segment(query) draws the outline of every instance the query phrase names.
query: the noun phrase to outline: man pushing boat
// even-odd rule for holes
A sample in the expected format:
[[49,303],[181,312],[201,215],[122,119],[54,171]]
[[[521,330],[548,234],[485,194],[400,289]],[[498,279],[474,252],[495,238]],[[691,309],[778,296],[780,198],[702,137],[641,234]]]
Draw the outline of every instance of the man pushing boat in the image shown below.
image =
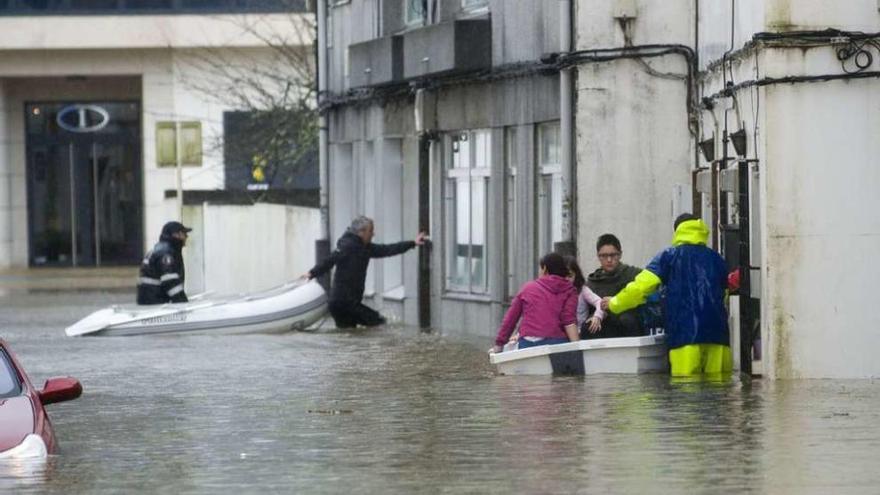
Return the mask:
[[365,216],[359,216],[353,220],[346,232],[338,239],[336,250],[331,253],[329,257],[315,265],[304,277],[311,279],[321,276],[336,266],[329,298],[328,308],[335,321],[338,328],[350,328],[357,325],[374,326],[383,324],[387,321],[382,315],[362,303],[367,269],[370,258],[380,258],[398,255],[426,242],[427,237],[424,232],[419,232],[414,241],[404,241],[392,244],[379,244],[371,243],[375,234],[374,221]]

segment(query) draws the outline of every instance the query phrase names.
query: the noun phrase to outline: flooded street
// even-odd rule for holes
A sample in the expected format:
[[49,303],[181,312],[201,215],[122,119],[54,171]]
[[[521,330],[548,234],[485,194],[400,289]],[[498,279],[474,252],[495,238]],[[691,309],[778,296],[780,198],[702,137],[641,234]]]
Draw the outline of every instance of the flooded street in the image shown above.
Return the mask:
[[135,492],[190,493],[414,493],[672,493],[877,493],[880,482],[880,383],[873,381],[730,381],[722,383],[678,383],[665,376],[535,377],[497,377],[485,359],[490,340],[426,334],[412,328],[237,336],[194,336],[66,338],[62,328],[101,306],[131,301],[131,290],[87,291],[8,290],[0,296],[0,336],[8,341],[38,388],[51,375],[72,375],[81,381],[85,390],[80,400],[49,406],[61,451],[42,466],[0,463],[0,493],[112,493]]

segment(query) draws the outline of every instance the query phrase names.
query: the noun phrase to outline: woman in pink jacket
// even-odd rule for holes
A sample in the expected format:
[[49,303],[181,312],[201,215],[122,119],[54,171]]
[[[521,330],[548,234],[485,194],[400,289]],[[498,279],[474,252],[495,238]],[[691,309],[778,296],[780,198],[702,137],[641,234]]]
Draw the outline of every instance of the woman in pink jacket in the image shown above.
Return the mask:
[[519,330],[519,349],[540,345],[558,344],[579,340],[576,318],[578,295],[568,276],[569,272],[563,256],[557,253],[549,253],[540,260],[540,276],[535,280],[526,283],[512,301],[496,337],[493,352],[500,352],[521,319]]

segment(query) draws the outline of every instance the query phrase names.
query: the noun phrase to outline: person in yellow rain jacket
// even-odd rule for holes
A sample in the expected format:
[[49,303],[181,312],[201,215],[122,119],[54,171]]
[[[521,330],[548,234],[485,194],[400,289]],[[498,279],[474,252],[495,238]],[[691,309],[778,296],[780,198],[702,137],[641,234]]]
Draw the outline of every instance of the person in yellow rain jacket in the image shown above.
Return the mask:
[[616,315],[644,303],[647,297],[656,291],[662,284],[665,288],[664,311],[669,358],[672,376],[690,376],[702,373],[720,373],[732,371],[732,363],[725,300],[728,270],[722,257],[707,246],[709,230],[704,222],[692,214],[683,214],[675,220],[672,246],[657,254],[647,267],[638,274],[635,279],[613,297],[603,299],[602,305]]

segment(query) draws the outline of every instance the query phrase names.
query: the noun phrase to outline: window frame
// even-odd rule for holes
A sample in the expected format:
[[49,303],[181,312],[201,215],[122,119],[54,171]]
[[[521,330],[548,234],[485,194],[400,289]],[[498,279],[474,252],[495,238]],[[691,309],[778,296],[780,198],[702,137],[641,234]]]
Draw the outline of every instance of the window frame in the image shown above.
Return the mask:
[[[489,213],[492,171],[492,130],[488,128],[464,130],[452,133],[448,136],[447,145],[448,156],[444,157],[443,175],[443,223],[445,232],[444,275],[444,290],[449,293],[485,296],[490,293],[489,269]],[[466,216],[468,223],[468,244],[459,244],[458,232],[461,203],[457,194],[462,181],[465,181],[468,195]],[[479,183],[482,190],[482,217],[477,221],[481,223],[482,237],[482,244],[478,245],[473,243],[475,235],[474,224],[474,185]],[[463,245],[467,247],[465,282],[461,283],[462,274],[458,273],[459,251]],[[460,142],[468,142],[467,151],[467,167],[456,166],[456,153],[460,153]],[[478,139],[484,139],[485,163],[478,164],[478,146],[470,143],[477,143]],[[475,260],[480,260],[480,278],[475,280],[474,273]],[[474,246],[480,246],[480,254],[475,257]]]
[[[536,169],[536,193],[537,206],[536,211],[537,219],[536,226],[538,257],[553,250],[556,243],[562,240],[561,225],[562,209],[562,178],[560,120],[537,123],[535,127],[536,153],[535,159]],[[545,145],[544,134],[548,129],[553,129],[555,134],[556,157],[545,161]]]
[[520,230],[518,220],[518,190],[517,163],[519,158],[518,145],[519,130],[514,126],[504,127],[504,197],[505,219],[505,252],[506,258],[505,265],[507,272],[505,279],[505,297],[509,300],[515,296],[518,289],[516,285],[516,240]]
[[489,0],[460,0],[460,8],[462,12],[469,14],[487,12],[489,8]]
[[[403,16],[404,25],[407,29],[424,26],[428,24],[428,17],[430,1],[428,0],[403,0],[404,3]],[[413,1],[418,2],[422,2],[423,6],[423,11],[420,17],[411,19],[409,14],[413,11],[412,6]]]

